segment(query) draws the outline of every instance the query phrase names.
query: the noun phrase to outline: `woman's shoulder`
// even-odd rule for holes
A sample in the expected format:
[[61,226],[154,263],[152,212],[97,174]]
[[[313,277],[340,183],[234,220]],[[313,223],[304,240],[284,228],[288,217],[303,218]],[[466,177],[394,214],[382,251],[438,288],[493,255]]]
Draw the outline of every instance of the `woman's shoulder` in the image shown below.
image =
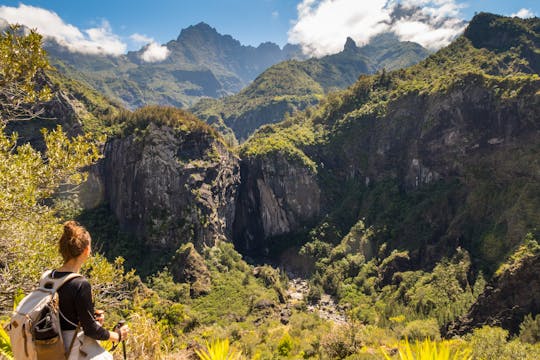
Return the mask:
[[[80,287],[90,286],[90,284],[88,280],[82,275],[80,274],[76,274],[80,276],[78,276],[74,277],[64,284],[64,286],[71,284],[71,286],[75,286]],[[75,273],[71,272],[68,272],[54,271],[49,275],[54,279],[59,279],[67,277],[67,276]]]

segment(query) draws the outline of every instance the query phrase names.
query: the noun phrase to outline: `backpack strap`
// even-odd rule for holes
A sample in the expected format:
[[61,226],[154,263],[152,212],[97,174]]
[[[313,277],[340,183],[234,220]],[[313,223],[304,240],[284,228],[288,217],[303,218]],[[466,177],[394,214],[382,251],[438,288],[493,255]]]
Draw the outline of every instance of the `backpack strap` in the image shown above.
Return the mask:
[[76,328],[72,339],[70,343],[68,351],[65,354],[65,358],[68,359],[70,355],[76,339],[78,335],[79,329],[80,331],[81,326],[79,323]]
[[39,287],[44,290],[47,290],[53,293],[57,292],[62,286],[71,280],[78,277],[82,277],[82,275],[78,273],[72,273],[68,275],[58,279],[54,279],[51,275],[53,274],[54,270],[48,270],[41,276]]

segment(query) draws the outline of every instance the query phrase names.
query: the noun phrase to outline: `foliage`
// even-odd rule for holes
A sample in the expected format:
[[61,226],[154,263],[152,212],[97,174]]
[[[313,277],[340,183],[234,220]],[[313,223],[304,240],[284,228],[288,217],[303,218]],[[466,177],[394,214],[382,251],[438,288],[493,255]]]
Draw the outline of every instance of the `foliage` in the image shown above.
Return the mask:
[[508,331],[497,327],[485,326],[479,329],[475,329],[468,339],[472,350],[472,358],[481,360],[488,359],[507,359],[512,360],[525,359],[530,360],[539,358],[540,354],[540,347],[520,342],[519,340],[508,341]]
[[540,246],[532,233],[527,233],[523,241],[522,245],[520,245],[516,251],[512,253],[508,260],[502,264],[496,272],[495,275],[500,276],[518,266],[522,263],[524,259],[536,256],[540,253]]
[[[28,279],[38,278],[43,269],[53,266],[56,252],[55,241],[60,231],[60,227],[57,222],[54,209],[44,204],[44,200],[50,198],[61,187],[74,186],[79,184],[87,178],[80,170],[95,162],[100,157],[96,143],[91,140],[91,135],[81,136],[70,139],[58,128],[50,132],[45,131],[44,135],[47,152],[43,155],[28,144],[16,147],[17,139],[15,134],[10,137],[6,136],[2,128],[0,132],[0,185],[4,189],[0,195],[0,246],[6,262],[0,268],[2,279],[0,293],[11,294],[17,289],[29,290]],[[2,303],[1,307],[4,312],[12,304]]]
[[27,120],[36,116],[39,111],[32,106],[38,102],[50,99],[50,89],[46,87],[38,88],[36,80],[40,72],[49,67],[45,51],[41,46],[42,36],[32,30],[26,35],[21,35],[22,27],[13,25],[9,29],[0,34],[0,119],[4,124],[11,120]]
[[230,347],[228,338],[224,340],[216,340],[210,343],[206,342],[205,349],[201,350],[195,350],[196,354],[198,355],[201,360],[232,360],[241,359],[242,357],[241,353],[234,349]]
[[533,318],[532,314],[528,314],[520,325],[520,329],[519,338],[522,342],[527,343],[534,344],[540,342],[540,315],[537,315]]
[[121,130],[122,135],[126,136],[137,131],[144,131],[152,123],[156,125],[165,125],[188,133],[193,132],[200,132],[218,138],[222,139],[213,128],[200,120],[192,114],[184,110],[171,107],[153,105],[140,108],[132,112],[126,110],[122,111],[117,115],[109,118],[108,121],[112,126],[117,125]]
[[291,337],[287,331],[282,337],[279,342],[277,347],[277,351],[279,355],[283,356],[287,356],[290,355],[291,351],[292,351],[294,346],[293,341]]
[[[398,347],[398,352],[400,360],[468,360],[472,359],[470,349],[464,348],[454,348],[454,344],[448,341],[438,342],[431,339],[427,339],[421,342],[416,341],[414,344],[410,344],[408,340],[400,343]],[[390,360],[391,358],[383,349],[383,353],[386,359]]]
[[9,336],[6,331],[5,331],[2,323],[0,321],[0,354],[8,359],[12,359],[13,355],[11,349],[11,345]]
[[415,320],[407,323],[401,334],[402,338],[414,340],[420,340],[429,339],[433,341],[440,340],[439,325],[435,319],[428,319],[424,320]]

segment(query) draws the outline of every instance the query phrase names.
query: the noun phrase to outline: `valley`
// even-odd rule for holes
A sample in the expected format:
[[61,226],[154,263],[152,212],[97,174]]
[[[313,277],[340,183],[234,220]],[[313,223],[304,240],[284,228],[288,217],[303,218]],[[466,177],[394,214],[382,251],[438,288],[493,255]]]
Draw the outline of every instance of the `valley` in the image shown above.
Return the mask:
[[39,63],[31,77],[14,74],[15,87],[32,90],[11,104],[0,82],[0,112],[5,120],[0,145],[0,216],[0,280],[0,314],[6,317],[18,292],[27,292],[42,269],[56,265],[55,237],[62,222],[74,218],[91,232],[95,255],[83,271],[96,291],[96,306],[107,308],[109,325],[127,316],[132,332],[129,346],[132,357],[143,359],[190,358],[214,340],[226,341],[246,359],[392,359],[411,342],[427,340],[459,358],[534,359],[540,357],[540,281],[537,276],[540,264],[540,20],[478,13],[452,43],[434,52],[386,33],[359,47],[350,37],[340,53],[307,60],[299,48],[266,43],[249,47],[203,23],[185,29],[166,45],[172,54],[161,63],[144,63],[141,51],[115,57],[81,55],[44,40],[44,55],[39,34],[4,33],[0,51],[8,52],[19,37],[34,44],[32,56],[21,58]]

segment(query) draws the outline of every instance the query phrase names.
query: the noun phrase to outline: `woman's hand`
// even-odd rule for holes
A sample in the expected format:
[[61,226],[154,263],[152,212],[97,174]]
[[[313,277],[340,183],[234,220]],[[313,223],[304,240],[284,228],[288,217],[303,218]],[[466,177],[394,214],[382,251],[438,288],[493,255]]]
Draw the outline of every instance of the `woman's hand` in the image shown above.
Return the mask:
[[94,317],[97,322],[102,326],[104,325],[105,315],[103,310],[95,310],[94,313]]
[[129,335],[129,327],[126,325],[124,325],[120,327],[115,327],[114,331],[110,331],[110,337],[109,339],[114,342],[117,342],[126,340]]

